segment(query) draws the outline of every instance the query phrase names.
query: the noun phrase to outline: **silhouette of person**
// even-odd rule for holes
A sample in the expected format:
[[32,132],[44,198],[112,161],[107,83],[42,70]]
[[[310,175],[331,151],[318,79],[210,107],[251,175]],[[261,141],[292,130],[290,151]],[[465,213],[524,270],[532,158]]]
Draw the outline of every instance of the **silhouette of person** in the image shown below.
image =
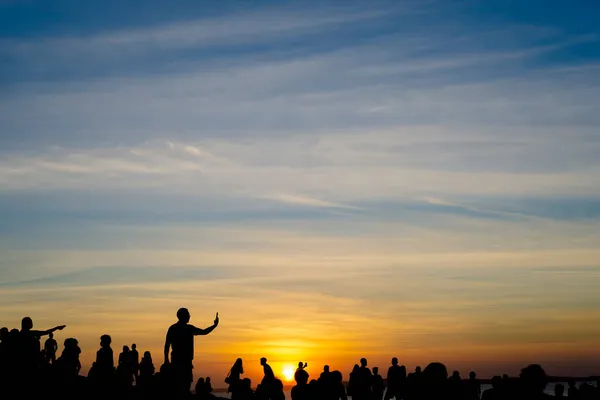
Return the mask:
[[413,399],[418,395],[419,387],[422,382],[422,370],[420,366],[416,366],[415,371],[407,375],[405,391],[405,397],[408,398]]
[[132,386],[134,376],[133,371],[131,356],[129,347],[125,345],[123,347],[123,352],[119,356],[117,370],[117,375],[122,386],[128,388]]
[[468,400],[479,400],[481,396],[481,386],[480,382],[476,379],[476,373],[472,370],[469,374],[469,379],[466,386],[467,396]]
[[104,376],[111,375],[114,371],[114,362],[113,351],[111,345],[112,340],[110,336],[105,334],[100,337],[100,348],[96,354],[96,359],[95,366],[100,374]]
[[330,375],[330,369],[329,365],[324,365],[323,370],[319,377],[319,381],[326,382],[327,382],[328,379]]
[[210,377],[203,378],[199,378],[195,387],[196,397],[200,399],[213,399],[216,397],[212,393],[213,390]]
[[197,381],[195,387],[195,393],[197,398],[202,399],[206,399],[208,394],[206,391],[205,380],[203,377],[199,377]]
[[9,338],[10,334],[7,327],[2,327],[0,330],[0,387],[2,382],[5,377],[7,367],[10,363],[10,350]]
[[420,375],[422,375],[421,380],[417,385],[417,398],[425,400],[431,399],[442,400],[451,399],[451,392],[449,389],[448,377],[447,370],[444,364],[437,362],[429,363]]
[[347,394],[354,397],[357,390],[357,386],[359,382],[360,379],[359,374],[359,368],[360,368],[358,364],[355,364],[352,370],[349,375],[349,380],[348,385]]
[[300,370],[302,370],[306,368],[307,367],[307,363],[299,362],[298,364],[297,371]]
[[260,390],[257,386],[257,396],[261,398],[269,399],[274,392],[275,378],[273,370],[267,362],[267,359],[264,357],[260,359],[260,363],[263,368],[264,375],[260,385]]
[[79,358],[81,350],[76,339],[72,338],[69,338],[64,341],[64,348],[62,353],[59,359],[55,362],[58,366],[61,374],[64,378],[72,378],[77,376],[81,368],[81,364]]
[[260,359],[260,363],[263,368],[264,375],[263,379],[261,383],[262,384],[266,382],[271,382],[275,380],[275,377],[272,369],[268,363],[267,362],[267,358],[264,357]]
[[392,365],[388,368],[387,377],[387,389],[385,395],[385,400],[389,400],[395,398],[398,400],[404,395],[403,391],[406,381],[407,376],[406,373],[406,367],[398,365],[398,360],[395,356],[391,361]]
[[50,329],[42,331],[37,330],[33,330],[33,320],[29,317],[24,317],[21,322],[20,341],[20,352],[19,359],[21,368],[28,370],[35,369],[40,363],[40,356],[41,352],[40,343],[40,338],[43,336],[49,335],[57,330],[65,329],[66,325],[60,325]]
[[6,348],[8,346],[9,334],[9,330],[7,327],[3,327],[1,328],[0,329],[0,352],[1,350],[0,356],[5,354]]
[[331,372],[330,378],[332,387],[331,390],[331,397],[328,396],[328,400],[347,400],[347,393],[346,388],[343,383],[343,377],[341,371],[335,370]]
[[49,338],[45,341],[44,346],[44,350],[47,360],[53,364],[56,362],[56,353],[58,349],[58,345],[55,339],[54,340],[54,335],[53,333],[49,333]]
[[527,400],[550,399],[553,397],[544,393],[547,383],[547,376],[543,368],[537,364],[532,364],[522,369],[520,374],[518,399]]
[[372,375],[370,370],[367,366],[367,358],[361,358],[360,362],[360,366],[357,371],[355,387],[354,387],[352,396],[354,400],[369,400],[371,397],[371,385]]
[[154,369],[154,364],[152,361],[152,355],[149,351],[145,351],[140,364],[140,372],[139,377],[141,382],[146,379],[148,379],[154,375],[155,367]]
[[371,399],[376,400],[382,400],[383,398],[385,386],[384,384],[383,377],[379,373],[379,368],[374,366],[373,370],[373,374],[371,383],[372,393]]
[[130,356],[130,360],[135,378],[136,378],[137,381],[139,369],[139,354],[137,350],[137,346],[134,342],[131,347]]
[[[251,386],[251,380],[248,378],[244,378],[241,382],[237,397],[235,397],[239,400],[254,400],[255,398],[255,394]],[[258,392],[258,387],[257,390]]]
[[273,388],[272,392],[270,396],[271,400],[285,400],[285,395],[284,391],[283,382],[279,379],[275,379],[273,383]]
[[129,355],[130,350],[128,346],[124,345],[123,347],[123,351],[121,352],[119,356],[118,363],[119,365],[124,364],[129,364],[130,360]]
[[243,362],[242,358],[238,358],[234,364],[231,368],[225,381],[228,385],[228,393],[232,393],[231,398],[233,399],[237,398],[241,382],[241,376],[244,372],[243,367]]
[[336,386],[333,381],[329,365],[324,365],[323,370],[320,374],[318,381],[320,389],[324,399],[330,399],[334,397],[336,390]]
[[449,383],[449,390],[450,390],[449,394],[451,399],[460,400],[464,398],[465,394],[465,390],[462,379],[461,379],[459,371],[454,370],[452,376],[448,379]]
[[310,388],[308,384],[309,375],[304,369],[300,368],[295,371],[294,377],[296,384],[292,389],[291,394],[292,400],[312,400],[311,392]]
[[504,398],[502,390],[502,384],[503,384],[501,376],[494,376],[491,380],[491,385],[492,387],[484,391],[482,394],[481,400],[501,400]]
[[[189,394],[191,384],[193,381],[193,376],[194,340],[194,336],[210,334],[219,324],[219,318],[217,312],[213,325],[205,329],[197,328],[189,323],[191,316],[189,312],[186,308],[180,308],[177,312],[177,322],[169,327],[166,336],[164,348],[164,356],[165,364],[172,364],[176,382],[176,390],[179,395],[185,395]],[[169,352],[171,349],[171,359],[169,362]]]

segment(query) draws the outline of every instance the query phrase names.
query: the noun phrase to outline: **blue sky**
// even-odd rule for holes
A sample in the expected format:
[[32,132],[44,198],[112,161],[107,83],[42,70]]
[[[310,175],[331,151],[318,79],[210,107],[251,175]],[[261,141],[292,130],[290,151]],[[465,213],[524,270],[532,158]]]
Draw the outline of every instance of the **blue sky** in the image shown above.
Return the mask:
[[[555,371],[568,371],[567,360],[587,371],[593,364],[580,352],[600,331],[600,321],[587,314],[600,306],[597,294],[600,202],[600,33],[597,27],[600,5],[593,1],[371,1],[319,2],[109,1],[101,2],[0,0],[0,257],[1,312],[13,326],[25,312],[50,325],[65,307],[71,312],[69,324],[91,350],[97,345],[94,327],[102,321],[125,340],[143,334],[127,327],[128,318],[105,315],[111,295],[127,299],[139,325],[148,324],[146,346],[160,348],[161,325],[179,305],[202,293],[208,321],[217,306],[234,320],[220,339],[253,344],[244,328],[252,314],[238,314],[236,304],[249,297],[293,308],[302,306],[322,316],[313,331],[346,326],[343,342],[372,342],[357,326],[373,317],[405,339],[372,347],[343,348],[344,358],[367,352],[387,358],[387,350],[404,351],[409,363],[422,363],[426,348],[460,366],[487,365],[480,356],[514,367],[527,358],[546,360]],[[273,328],[265,337],[281,335],[300,350],[271,346],[282,354],[312,354],[314,333],[288,330],[296,321],[286,313],[263,316]],[[535,343],[554,343],[572,356],[535,347]],[[147,307],[166,313],[152,322]],[[503,315],[502,323],[489,318],[490,308]],[[74,307],[72,296],[85,292]]]

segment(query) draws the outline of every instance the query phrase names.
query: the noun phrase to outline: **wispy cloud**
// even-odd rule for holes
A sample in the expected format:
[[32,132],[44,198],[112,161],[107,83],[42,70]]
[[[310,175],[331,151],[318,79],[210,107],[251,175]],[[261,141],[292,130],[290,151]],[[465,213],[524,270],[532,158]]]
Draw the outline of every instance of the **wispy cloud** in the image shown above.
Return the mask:
[[[86,149],[53,149],[38,155],[14,154],[4,156],[0,164],[0,179],[4,190],[31,189],[157,187],[168,187],[193,193],[227,193],[236,197],[270,197],[280,201],[324,206],[377,198],[383,199],[412,197],[416,194],[429,198],[443,198],[448,195],[549,195],[598,196],[596,181],[600,167],[592,154],[599,145],[595,139],[578,141],[564,146],[559,138],[540,136],[536,143],[504,148],[493,143],[473,145],[468,137],[462,138],[462,132],[434,127],[420,130],[422,134],[415,138],[410,129],[401,129],[394,135],[371,132],[368,138],[360,134],[333,134],[306,142],[304,151],[292,151],[305,137],[294,135],[275,140],[205,140],[188,144],[171,141],[169,145],[158,142],[141,146]],[[427,144],[436,137],[449,139],[454,134],[453,144]],[[572,168],[557,170],[545,168],[560,163],[574,163]],[[547,164],[547,154],[557,154],[553,164]],[[520,158],[529,150],[534,152],[527,158]],[[315,193],[307,197],[293,193]],[[569,154],[581,156],[571,160]]]
[[169,23],[148,28],[126,29],[106,32],[85,37],[78,36],[49,38],[44,39],[42,43],[28,42],[4,41],[3,46],[18,54],[43,48],[53,53],[82,51],[86,52],[99,52],[110,55],[123,50],[132,49],[138,51],[151,48],[155,50],[163,48],[188,48],[202,46],[220,46],[229,44],[252,43],[276,35],[280,37],[287,34],[296,35],[319,32],[324,29],[331,29],[344,24],[350,24],[389,15],[390,10],[376,9],[335,8],[325,6],[314,8],[290,8],[278,7],[250,12],[240,12],[228,15]]
[[346,209],[353,210],[359,210],[359,207],[352,206],[344,204],[332,202],[311,197],[296,195],[292,194],[278,193],[280,194],[269,195],[264,198],[268,199],[278,201],[285,203],[315,207],[336,208]]

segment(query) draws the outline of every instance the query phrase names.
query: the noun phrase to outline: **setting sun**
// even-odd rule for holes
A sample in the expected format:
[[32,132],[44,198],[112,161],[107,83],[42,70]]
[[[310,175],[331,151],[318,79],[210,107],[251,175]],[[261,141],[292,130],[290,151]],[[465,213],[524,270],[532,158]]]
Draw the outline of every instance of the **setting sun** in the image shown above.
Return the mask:
[[295,374],[294,368],[291,366],[288,365],[283,367],[282,373],[286,381],[292,381],[294,377],[294,372]]

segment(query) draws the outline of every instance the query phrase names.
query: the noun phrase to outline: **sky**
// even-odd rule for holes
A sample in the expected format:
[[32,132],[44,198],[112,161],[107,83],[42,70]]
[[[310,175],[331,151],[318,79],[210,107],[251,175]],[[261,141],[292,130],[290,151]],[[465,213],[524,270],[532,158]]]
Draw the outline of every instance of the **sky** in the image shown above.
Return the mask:
[[266,356],[278,375],[285,366],[307,360],[311,377],[326,363],[346,375],[362,356],[384,371],[394,355],[410,369],[438,360],[466,376],[472,368],[482,377],[516,372],[528,363],[541,363],[551,375],[600,374],[600,112],[600,4],[596,1],[511,0],[329,1],[146,1],[0,0],[0,326],[19,327],[22,316],[31,316],[38,330],[66,323],[56,339],[79,339],[85,372],[94,359],[101,334],[111,334],[115,351],[134,342],[160,366],[165,333],[179,307],[189,307],[194,325],[207,327],[218,310],[222,322],[210,336],[196,338],[195,377],[210,375],[218,386],[237,357],[244,358],[246,374],[256,382],[260,376],[259,357]]

